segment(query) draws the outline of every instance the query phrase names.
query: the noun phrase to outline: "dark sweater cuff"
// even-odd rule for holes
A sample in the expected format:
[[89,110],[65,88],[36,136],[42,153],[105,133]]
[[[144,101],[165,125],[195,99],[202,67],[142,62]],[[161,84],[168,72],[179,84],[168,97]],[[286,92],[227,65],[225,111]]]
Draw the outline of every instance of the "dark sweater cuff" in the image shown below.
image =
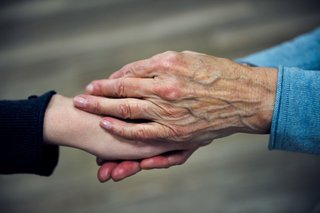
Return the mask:
[[53,90],[41,96],[31,96],[28,100],[12,101],[0,101],[0,142],[2,147],[0,151],[1,154],[0,159],[0,173],[4,174],[23,173],[32,173],[45,176],[51,175],[58,162],[58,155],[59,151],[58,146],[48,145],[43,142],[43,128],[45,111],[52,97],[55,93]]

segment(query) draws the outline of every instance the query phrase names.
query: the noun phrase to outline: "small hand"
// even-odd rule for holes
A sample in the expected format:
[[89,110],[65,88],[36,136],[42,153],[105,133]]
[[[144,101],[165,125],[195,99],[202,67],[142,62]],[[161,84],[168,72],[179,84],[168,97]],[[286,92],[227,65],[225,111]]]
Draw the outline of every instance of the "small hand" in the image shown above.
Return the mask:
[[192,144],[165,144],[158,142],[147,142],[136,140],[128,140],[112,135],[99,126],[99,123],[102,117],[74,108],[71,99],[58,95],[54,95],[49,104],[45,113],[44,124],[44,141],[50,144],[66,146],[80,149],[107,160],[130,160],[147,158],[171,151],[195,148],[198,146]]

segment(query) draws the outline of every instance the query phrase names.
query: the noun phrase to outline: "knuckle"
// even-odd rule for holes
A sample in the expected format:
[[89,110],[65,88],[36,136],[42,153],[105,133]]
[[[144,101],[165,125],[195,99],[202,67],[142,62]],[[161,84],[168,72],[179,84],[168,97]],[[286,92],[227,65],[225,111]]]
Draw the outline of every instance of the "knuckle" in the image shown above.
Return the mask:
[[185,50],[183,51],[182,52],[182,53],[187,54],[200,55],[205,55],[205,54],[198,52],[190,50]]
[[171,101],[179,99],[182,97],[182,92],[180,87],[175,84],[171,83],[161,87],[160,86],[157,90],[157,94],[158,92],[159,96],[166,100]]
[[172,50],[164,52],[164,56],[167,58],[175,58],[179,53],[175,51],[170,51]]
[[135,131],[133,133],[134,138],[139,139],[143,139],[141,140],[146,139],[148,139],[148,134],[145,128],[140,128]]
[[128,134],[127,130],[123,129],[125,128],[124,127],[112,129],[113,131],[112,132],[122,137],[127,138],[128,138]]
[[95,100],[91,100],[90,102],[92,103],[90,104],[92,112],[96,114],[100,114],[102,110],[101,107],[102,109],[101,103],[99,101]]
[[180,98],[181,96],[180,90],[174,87],[169,88],[171,87],[167,88],[167,90],[165,94],[165,98],[168,100],[175,100]]
[[122,77],[126,76],[129,77],[127,76],[132,76],[133,70],[132,72],[132,68],[129,68],[125,70],[124,69]]
[[162,62],[161,64],[162,66],[167,68],[171,68],[175,66],[176,66],[177,63],[179,63],[181,54],[177,52],[171,51],[169,51],[165,53],[163,58],[161,62]]
[[118,82],[115,89],[115,95],[118,97],[124,97],[125,95],[125,88],[126,90],[125,85],[125,78],[120,78],[118,81]]
[[155,67],[157,69],[168,69],[172,68],[178,63],[180,59],[181,53],[180,53],[173,51],[167,51],[165,52],[160,54],[153,57],[152,56],[152,61],[153,67]]
[[134,74],[135,71],[137,66],[135,65],[137,64],[131,64],[129,65],[128,66],[126,70],[125,68],[124,75],[125,76],[132,76],[130,75]]
[[187,54],[194,53],[196,52],[188,50],[187,50],[185,50],[183,51],[181,52]]
[[131,108],[130,104],[126,101],[127,102],[120,103],[118,108],[119,112],[119,115],[122,116],[120,117],[125,119],[132,118]]
[[122,77],[127,76],[132,76],[135,70],[136,70],[136,66],[135,63],[133,63],[125,65],[122,69]]
[[157,55],[154,56],[157,57],[161,57],[159,58],[167,57],[169,55],[173,55],[177,53],[177,52],[172,50],[168,50],[168,51],[163,52]]

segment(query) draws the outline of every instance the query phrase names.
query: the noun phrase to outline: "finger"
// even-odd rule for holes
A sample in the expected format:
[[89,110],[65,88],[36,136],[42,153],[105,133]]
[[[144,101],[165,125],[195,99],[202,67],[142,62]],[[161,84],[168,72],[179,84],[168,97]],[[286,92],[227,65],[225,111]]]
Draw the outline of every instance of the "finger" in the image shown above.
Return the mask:
[[154,72],[155,68],[153,61],[150,59],[143,59],[145,60],[141,60],[134,62],[130,63],[124,66],[119,70],[113,73],[109,78],[109,79],[113,79],[125,77],[133,77],[148,78],[152,78],[154,75],[153,70]]
[[141,169],[148,170],[152,169],[167,168],[177,165],[180,165],[186,162],[186,161],[196,149],[192,149],[188,150],[181,150],[177,151],[169,152],[165,154],[149,158],[145,159],[140,162],[140,165]]
[[86,88],[86,92],[89,94],[100,96],[117,97],[133,97],[138,98],[143,97],[147,97],[153,94],[154,94],[153,89],[155,85],[155,80],[153,79],[133,78],[120,78],[116,79],[108,79],[96,80],[90,83]]
[[100,182],[105,182],[111,179],[111,174],[115,167],[116,168],[118,164],[118,162],[113,161],[109,161],[104,163],[103,163],[100,167],[98,171],[97,177]]
[[118,181],[122,180],[139,172],[141,169],[138,161],[124,161],[120,163],[112,170],[111,176],[114,181]]
[[158,106],[149,101],[138,99],[129,98],[123,99],[113,99],[101,97],[86,95],[79,95],[74,98],[74,106],[82,110],[92,113],[100,115],[106,115],[113,116],[118,118],[127,119],[143,119],[152,120],[158,118],[161,111]]
[[177,135],[172,130],[165,126],[161,124],[155,122],[143,123],[130,123],[116,119],[117,118],[108,117],[106,117],[100,122],[100,126],[112,134],[128,139],[133,140],[149,140],[158,141],[158,140],[162,141],[166,139],[168,140],[168,137],[170,137],[173,135]]

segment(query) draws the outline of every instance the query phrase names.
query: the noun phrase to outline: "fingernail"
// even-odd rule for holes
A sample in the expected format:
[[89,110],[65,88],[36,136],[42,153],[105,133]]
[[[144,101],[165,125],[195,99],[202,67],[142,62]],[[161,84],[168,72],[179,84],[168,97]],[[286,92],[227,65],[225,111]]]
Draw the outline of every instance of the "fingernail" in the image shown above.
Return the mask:
[[106,129],[111,129],[112,128],[112,124],[108,121],[107,120],[103,120],[102,122],[102,126]]
[[74,99],[74,102],[77,107],[81,107],[84,108],[86,107],[88,102],[87,99],[84,98],[80,96],[76,96]]
[[94,88],[93,84],[90,84],[86,86],[86,90],[88,93],[92,93],[94,89]]
[[111,177],[111,176],[109,171],[105,172],[100,172],[98,176],[98,180],[102,183],[108,181]]

